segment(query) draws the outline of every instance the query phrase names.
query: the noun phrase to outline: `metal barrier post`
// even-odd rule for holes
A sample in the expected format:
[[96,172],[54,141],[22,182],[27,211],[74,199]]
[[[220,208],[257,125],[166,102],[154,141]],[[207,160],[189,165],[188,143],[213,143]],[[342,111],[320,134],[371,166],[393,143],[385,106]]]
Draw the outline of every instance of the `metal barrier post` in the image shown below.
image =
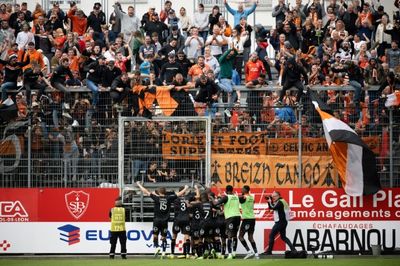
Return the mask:
[[[121,115],[123,110],[119,108],[117,111],[118,113],[118,155],[121,156],[124,152],[122,143],[124,143],[124,122]],[[124,161],[122,160],[118,160],[118,181],[120,193],[121,197],[123,192],[124,172]]]
[[[28,166],[27,164],[28,170],[28,177],[27,175],[28,188],[31,188],[31,183],[32,181],[31,176],[31,172],[32,162],[31,164],[32,156],[32,135],[32,124],[31,113],[29,113],[28,116],[28,159]],[[31,112],[31,110],[28,111]]]
[[299,123],[298,132],[298,178],[299,184],[298,182],[298,187],[302,188],[302,114],[303,106],[301,105],[299,105],[298,110],[298,125]]
[[393,107],[389,107],[389,175],[390,181],[389,179],[390,188],[394,187],[393,186],[393,170],[394,172],[393,165],[393,149],[392,145],[393,141]]

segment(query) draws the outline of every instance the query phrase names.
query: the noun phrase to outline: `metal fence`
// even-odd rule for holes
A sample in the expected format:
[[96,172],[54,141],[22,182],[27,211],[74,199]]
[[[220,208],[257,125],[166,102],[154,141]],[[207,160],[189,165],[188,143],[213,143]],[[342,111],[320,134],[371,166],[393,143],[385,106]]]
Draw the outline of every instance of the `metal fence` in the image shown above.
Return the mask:
[[[146,181],[146,172],[149,161],[156,161],[159,168],[163,164],[160,137],[163,131],[197,133],[201,131],[191,122],[184,119],[165,118],[156,103],[151,109],[153,119],[144,119],[136,122],[126,121],[129,127],[121,126],[124,131],[132,131],[122,139],[118,140],[118,113],[110,102],[106,102],[95,110],[77,106],[82,102],[87,104],[87,100],[79,99],[69,113],[73,118],[58,113],[54,114],[58,107],[50,108],[50,116],[44,102],[40,102],[40,115],[33,109],[30,121],[24,118],[1,125],[2,138],[0,162],[0,187],[101,187],[120,186],[118,176],[123,176],[123,184],[131,184],[137,180]],[[277,93],[272,87],[254,90],[241,88],[241,99],[231,107],[224,96],[211,114],[211,133],[256,132],[265,131],[269,139],[282,138],[298,140],[300,148],[303,137],[315,138],[323,136],[323,131],[319,119],[310,102],[305,98],[301,109],[292,107],[276,108],[271,102]],[[320,98],[329,103],[337,117],[345,121],[363,137],[376,136],[379,140],[379,146],[377,150],[377,163],[383,187],[395,187],[400,185],[400,144],[399,140],[400,130],[399,126],[400,114],[398,108],[384,108],[384,98],[361,105],[359,110],[352,102],[348,100],[352,92],[344,89],[340,90],[319,90]],[[194,164],[188,160],[184,165],[172,161],[166,165],[176,170],[178,175],[184,180],[191,180],[192,176],[199,176],[199,169],[203,169],[202,177],[210,173],[205,163]],[[122,147],[119,143],[124,143],[124,153],[128,156],[123,165],[123,175],[118,173],[118,149]],[[137,166],[134,158],[146,158],[146,165]],[[294,95],[289,94],[284,99],[289,105]],[[129,116],[131,112],[125,104],[124,114]],[[81,92],[75,92],[80,98],[85,98]],[[107,98],[107,92],[103,92],[103,98]],[[59,126],[53,122],[56,116]],[[152,133],[157,133],[159,137],[154,137]],[[299,160],[301,166],[301,156]]]

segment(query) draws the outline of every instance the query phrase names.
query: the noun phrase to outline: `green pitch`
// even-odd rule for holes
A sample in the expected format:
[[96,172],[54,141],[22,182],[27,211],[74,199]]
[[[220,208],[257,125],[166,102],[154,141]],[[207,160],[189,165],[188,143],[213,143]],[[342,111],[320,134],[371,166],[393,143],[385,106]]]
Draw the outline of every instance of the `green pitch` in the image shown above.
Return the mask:
[[9,266],[73,266],[77,265],[88,266],[107,266],[122,265],[159,266],[181,266],[185,265],[208,266],[212,265],[225,266],[238,266],[242,265],[251,266],[267,265],[268,266],[301,266],[310,265],[315,266],[319,265],[324,266],[337,266],[341,265],[346,266],[378,266],[382,265],[387,266],[400,266],[400,258],[376,258],[372,257],[366,258],[346,258],[324,259],[272,259],[248,260],[244,261],[243,259],[227,260],[180,260],[176,259],[172,260],[168,259],[164,260],[148,259],[136,258],[132,257],[127,260],[121,260],[119,257],[114,260],[109,260],[105,255],[105,259],[94,259],[78,258],[74,259],[68,258],[51,259],[37,258],[16,258],[10,259],[0,258],[0,265]]

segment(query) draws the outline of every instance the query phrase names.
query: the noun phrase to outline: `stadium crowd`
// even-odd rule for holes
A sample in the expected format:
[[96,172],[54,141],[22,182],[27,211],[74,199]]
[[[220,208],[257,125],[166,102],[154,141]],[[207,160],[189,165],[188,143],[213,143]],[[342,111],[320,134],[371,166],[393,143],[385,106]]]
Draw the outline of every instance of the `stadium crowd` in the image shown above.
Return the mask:
[[[50,10],[44,10],[39,3],[34,7],[26,4],[0,4],[1,99],[0,110],[5,110],[14,101],[19,112],[16,120],[25,121],[30,115],[33,125],[33,139],[32,152],[40,153],[39,158],[48,152],[56,157],[74,158],[77,165],[78,158],[117,158],[117,136],[115,127],[118,112],[128,116],[141,116],[149,118],[159,115],[176,116],[212,115],[214,132],[252,132],[266,129],[274,137],[296,137],[298,120],[303,120],[304,136],[320,136],[321,129],[314,124],[311,105],[306,94],[301,98],[305,85],[293,84],[294,72],[302,71],[302,83],[312,86],[333,86],[332,90],[319,90],[318,94],[333,110],[337,117],[350,124],[361,134],[381,134],[381,128],[388,124],[388,111],[383,105],[384,97],[400,88],[400,0],[393,1],[397,9],[392,16],[388,15],[379,1],[358,1],[331,0],[324,8],[320,0],[305,1],[297,0],[294,6],[287,5],[284,0],[275,1],[272,14],[277,22],[270,30],[260,24],[250,25],[247,17],[257,10],[258,2],[254,1],[250,6],[232,6],[225,0],[224,5],[228,14],[222,14],[219,6],[213,6],[211,13],[205,12],[203,4],[199,4],[194,14],[187,14],[184,6],[174,6],[167,0],[159,13],[152,5],[145,14],[136,14],[133,5],[124,10],[116,1],[113,12],[107,19],[100,3],[95,3],[92,10],[83,10],[73,1],[65,13],[56,2]],[[159,150],[160,132],[166,128],[154,122],[132,125],[131,132],[152,132],[142,139],[156,147],[152,153],[157,154]],[[249,89],[244,104],[238,84]],[[297,117],[296,107],[303,104],[305,111],[301,118]],[[287,90],[289,84],[299,87],[297,93]],[[334,89],[341,86],[352,86],[350,91]],[[235,18],[231,26],[225,18],[231,15]],[[266,88],[284,86],[281,92]],[[175,130],[191,132],[189,128],[180,128]],[[85,85],[91,92],[81,92]]]

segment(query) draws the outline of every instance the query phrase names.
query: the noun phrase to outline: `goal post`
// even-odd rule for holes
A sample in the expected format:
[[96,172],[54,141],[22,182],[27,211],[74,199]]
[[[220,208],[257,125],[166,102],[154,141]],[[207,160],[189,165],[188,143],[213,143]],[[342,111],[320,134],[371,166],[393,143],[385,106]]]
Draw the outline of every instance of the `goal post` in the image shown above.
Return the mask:
[[[142,117],[133,117],[119,116],[118,121],[118,184],[124,204],[129,203],[125,201],[124,192],[135,190],[134,183],[139,180],[145,183],[149,188],[160,186],[160,182],[167,187],[177,185],[181,183],[187,184],[197,182],[204,184],[209,184],[211,179],[211,119],[209,116],[193,117],[177,117],[155,116],[150,119]],[[156,174],[153,181],[152,176],[155,172]]]

